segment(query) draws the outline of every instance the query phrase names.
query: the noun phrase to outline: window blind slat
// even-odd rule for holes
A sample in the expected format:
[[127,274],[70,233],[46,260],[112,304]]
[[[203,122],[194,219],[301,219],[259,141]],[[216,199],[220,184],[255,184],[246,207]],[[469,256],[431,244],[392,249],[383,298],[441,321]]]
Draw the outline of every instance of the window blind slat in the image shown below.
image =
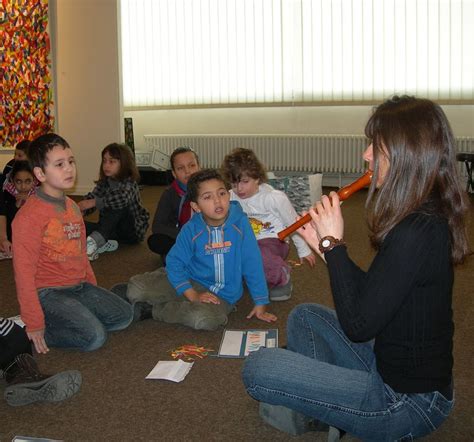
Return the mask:
[[472,49],[474,8],[472,0],[121,0],[121,26],[123,97],[126,108],[142,107],[332,101],[343,102],[380,100],[394,93],[408,93],[440,100],[472,100],[474,96]]

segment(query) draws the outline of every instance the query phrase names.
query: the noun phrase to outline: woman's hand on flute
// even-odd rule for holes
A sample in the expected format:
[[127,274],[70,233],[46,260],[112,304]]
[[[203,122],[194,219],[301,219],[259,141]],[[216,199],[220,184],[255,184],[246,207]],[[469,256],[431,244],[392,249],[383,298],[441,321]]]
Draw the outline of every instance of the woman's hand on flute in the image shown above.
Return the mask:
[[[297,232],[320,257],[326,262],[324,256],[319,249],[319,245],[320,239],[326,236],[332,236],[337,239],[342,239],[344,231],[344,222],[341,211],[339,198],[336,192],[332,192],[327,196],[323,195],[320,201],[312,208],[308,212],[311,217],[312,221],[299,228]],[[304,212],[302,216],[307,215]]]
[[321,197],[321,201],[317,202],[314,208],[314,211],[310,211],[312,222],[320,238],[327,236],[332,236],[337,239],[343,239],[344,231],[344,220],[343,220],[339,197],[336,192],[332,191],[328,196],[324,195]]
[[[318,247],[320,239],[312,221],[305,224],[298,229],[297,232],[316,253],[324,262],[326,262],[323,254],[319,251],[319,247]],[[304,216],[308,213],[314,212],[314,208],[310,208],[309,212],[303,212],[302,216],[297,218],[298,220]]]

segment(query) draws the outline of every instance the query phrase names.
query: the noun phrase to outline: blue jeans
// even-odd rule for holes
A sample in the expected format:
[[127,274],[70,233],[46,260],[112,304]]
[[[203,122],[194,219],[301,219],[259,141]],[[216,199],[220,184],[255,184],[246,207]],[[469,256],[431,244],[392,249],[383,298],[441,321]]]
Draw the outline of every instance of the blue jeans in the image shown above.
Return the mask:
[[353,343],[344,334],[333,310],[317,304],[301,304],[291,312],[288,321],[288,349],[261,349],[250,354],[245,361],[242,376],[248,393],[256,400],[276,405],[281,405],[343,430],[365,441],[380,441],[409,440],[427,435],[439,427],[449,414],[454,404],[454,400],[448,400],[439,392],[416,394],[397,393],[384,383],[377,370],[375,358],[371,343]]
[[51,287],[38,290],[39,298],[44,314],[46,327],[45,332],[45,340],[48,346],[75,349],[86,351],[90,351],[100,348],[106,340],[108,331],[115,331],[124,329],[131,323],[133,316],[133,310],[131,305],[109,291],[86,282],[75,286],[67,287]]

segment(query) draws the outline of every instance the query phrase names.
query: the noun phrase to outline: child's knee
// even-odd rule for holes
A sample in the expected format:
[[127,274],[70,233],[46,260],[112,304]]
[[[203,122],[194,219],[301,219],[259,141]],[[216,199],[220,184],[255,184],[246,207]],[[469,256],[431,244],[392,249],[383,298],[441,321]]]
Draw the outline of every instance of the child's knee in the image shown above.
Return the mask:
[[223,314],[211,314],[207,312],[198,312],[194,315],[193,322],[193,328],[197,330],[205,330],[212,331],[216,330],[221,327],[226,325],[228,321],[227,315]]
[[127,296],[131,303],[138,302],[148,302],[153,304],[155,300],[163,295],[167,296],[169,290],[167,290],[169,285],[166,274],[166,270],[163,268],[159,268],[152,272],[148,272],[131,277],[128,283]]
[[271,372],[273,367],[278,364],[278,352],[274,349],[269,349],[261,347],[259,350],[249,353],[244,362],[242,370],[242,379],[246,388],[250,388],[263,381],[262,378],[266,378]]
[[300,304],[293,308],[288,316],[287,323],[287,328],[290,328],[296,324],[302,322],[302,317],[303,319],[305,309],[307,305],[308,304]]
[[96,350],[103,346],[107,339],[107,334],[106,330],[102,327],[95,327],[89,331],[88,335],[84,341],[82,349],[83,351],[88,352]]

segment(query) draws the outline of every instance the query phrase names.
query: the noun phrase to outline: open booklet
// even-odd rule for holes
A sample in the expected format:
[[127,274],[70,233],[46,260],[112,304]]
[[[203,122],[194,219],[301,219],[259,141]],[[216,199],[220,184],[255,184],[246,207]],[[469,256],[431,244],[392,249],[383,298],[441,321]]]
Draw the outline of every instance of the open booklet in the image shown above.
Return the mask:
[[278,329],[256,330],[257,329],[245,330],[232,330],[226,329],[224,331],[219,350],[215,356],[221,357],[238,358],[245,358],[250,352],[258,350],[261,347],[273,348],[278,347]]

